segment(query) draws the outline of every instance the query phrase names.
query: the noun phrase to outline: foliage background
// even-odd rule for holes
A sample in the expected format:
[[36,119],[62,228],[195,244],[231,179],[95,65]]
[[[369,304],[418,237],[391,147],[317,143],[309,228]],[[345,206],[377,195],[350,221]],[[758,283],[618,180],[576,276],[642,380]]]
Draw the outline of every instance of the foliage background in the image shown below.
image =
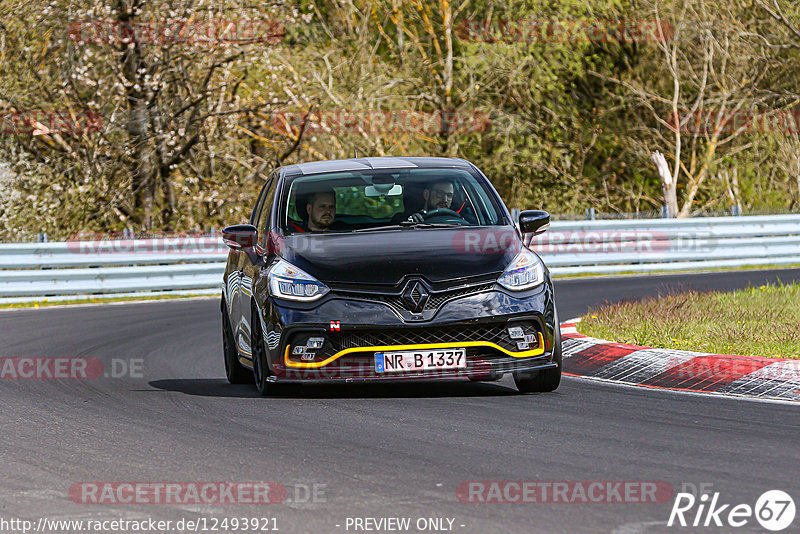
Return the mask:
[[[796,127],[773,133],[677,134],[669,119],[674,109],[698,111],[794,112],[800,98],[800,7],[791,0],[600,0],[596,2],[521,0],[330,0],[249,4],[231,0],[52,0],[45,3],[17,0],[0,0],[0,109],[6,118],[23,110],[92,110],[104,118],[100,131],[3,134],[0,143],[0,240],[23,239],[44,231],[54,240],[80,231],[161,230],[199,230],[244,221],[267,173],[278,164],[361,155],[453,155],[474,161],[489,176],[510,207],[547,209],[555,213],[581,213],[591,207],[604,214],[658,211],[664,202],[664,187],[650,155],[660,150],[675,173],[681,216],[740,207],[745,212],[797,210],[800,206],[800,145]],[[280,22],[280,31],[256,42],[81,42],[70,33],[71,25],[88,21],[145,22],[252,20]],[[321,131],[283,117],[350,110],[483,113],[492,127],[475,133]],[[518,39],[503,21],[647,21],[666,20],[676,32],[665,40]],[[480,38],[464,29],[478,21],[486,25]]]

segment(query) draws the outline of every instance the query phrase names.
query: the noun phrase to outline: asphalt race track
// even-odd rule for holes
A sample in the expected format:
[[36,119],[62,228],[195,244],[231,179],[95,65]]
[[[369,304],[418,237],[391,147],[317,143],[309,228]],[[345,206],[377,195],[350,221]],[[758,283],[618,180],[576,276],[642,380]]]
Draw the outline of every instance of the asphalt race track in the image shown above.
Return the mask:
[[[699,395],[621,386],[568,377],[554,394],[518,395],[509,376],[496,383],[391,385],[305,386],[290,395],[260,399],[252,386],[229,386],[223,376],[218,299],[193,300],[0,312],[0,357],[77,357],[102,359],[107,376],[91,380],[0,380],[0,448],[2,455],[0,518],[96,519],[273,518],[280,532],[315,533],[355,532],[353,518],[410,517],[412,533],[419,518],[450,518],[453,532],[672,532],[680,529],[665,527],[674,498],[657,503],[461,503],[455,490],[462,481],[665,481],[677,492],[685,485],[711,484],[721,503],[753,505],[766,490],[781,489],[791,494],[800,508],[800,405]],[[74,484],[89,482],[275,481],[287,487],[288,499],[280,504],[88,504],[72,502],[69,491]],[[564,280],[556,283],[558,311],[564,321],[603,301],[639,297],[674,287],[731,289],[767,281],[800,279],[800,269],[793,270]],[[765,532],[753,518],[736,532]],[[306,489],[317,484],[317,498],[308,498]],[[799,517],[786,532],[800,529]],[[705,531],[729,532],[728,526]]]

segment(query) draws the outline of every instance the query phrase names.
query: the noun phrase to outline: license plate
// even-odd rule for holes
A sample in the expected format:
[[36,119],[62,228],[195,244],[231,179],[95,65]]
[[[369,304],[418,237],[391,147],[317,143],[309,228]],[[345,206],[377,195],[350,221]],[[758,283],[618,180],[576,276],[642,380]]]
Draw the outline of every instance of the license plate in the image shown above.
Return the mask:
[[427,370],[433,369],[437,370],[456,369],[466,368],[466,351],[462,348],[450,349],[428,350],[375,353],[375,367],[376,373],[388,373]]

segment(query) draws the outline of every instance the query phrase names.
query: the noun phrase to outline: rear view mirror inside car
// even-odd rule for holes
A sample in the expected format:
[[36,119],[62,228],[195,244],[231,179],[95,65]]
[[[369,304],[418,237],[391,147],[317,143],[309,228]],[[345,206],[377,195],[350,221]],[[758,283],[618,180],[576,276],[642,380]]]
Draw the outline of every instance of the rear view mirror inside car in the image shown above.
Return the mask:
[[365,194],[367,197],[390,196],[395,196],[402,195],[403,187],[399,184],[376,184],[365,187]]

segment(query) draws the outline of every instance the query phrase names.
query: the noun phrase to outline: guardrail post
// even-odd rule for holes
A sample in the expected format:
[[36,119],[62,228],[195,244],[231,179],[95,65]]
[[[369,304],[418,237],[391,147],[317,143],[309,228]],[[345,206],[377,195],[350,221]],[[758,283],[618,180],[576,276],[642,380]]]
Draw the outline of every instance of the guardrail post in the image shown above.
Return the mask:
[[45,233],[41,233],[37,234],[37,242],[41,243],[45,243],[48,242],[47,234]]
[[586,209],[586,219],[589,220],[595,220],[596,216],[595,207],[591,207]]
[[669,218],[669,213],[668,206],[666,205],[662,205],[661,208],[661,218]]
[[731,209],[732,215],[735,216],[741,216],[741,212],[740,207],[739,205],[733,205]]

